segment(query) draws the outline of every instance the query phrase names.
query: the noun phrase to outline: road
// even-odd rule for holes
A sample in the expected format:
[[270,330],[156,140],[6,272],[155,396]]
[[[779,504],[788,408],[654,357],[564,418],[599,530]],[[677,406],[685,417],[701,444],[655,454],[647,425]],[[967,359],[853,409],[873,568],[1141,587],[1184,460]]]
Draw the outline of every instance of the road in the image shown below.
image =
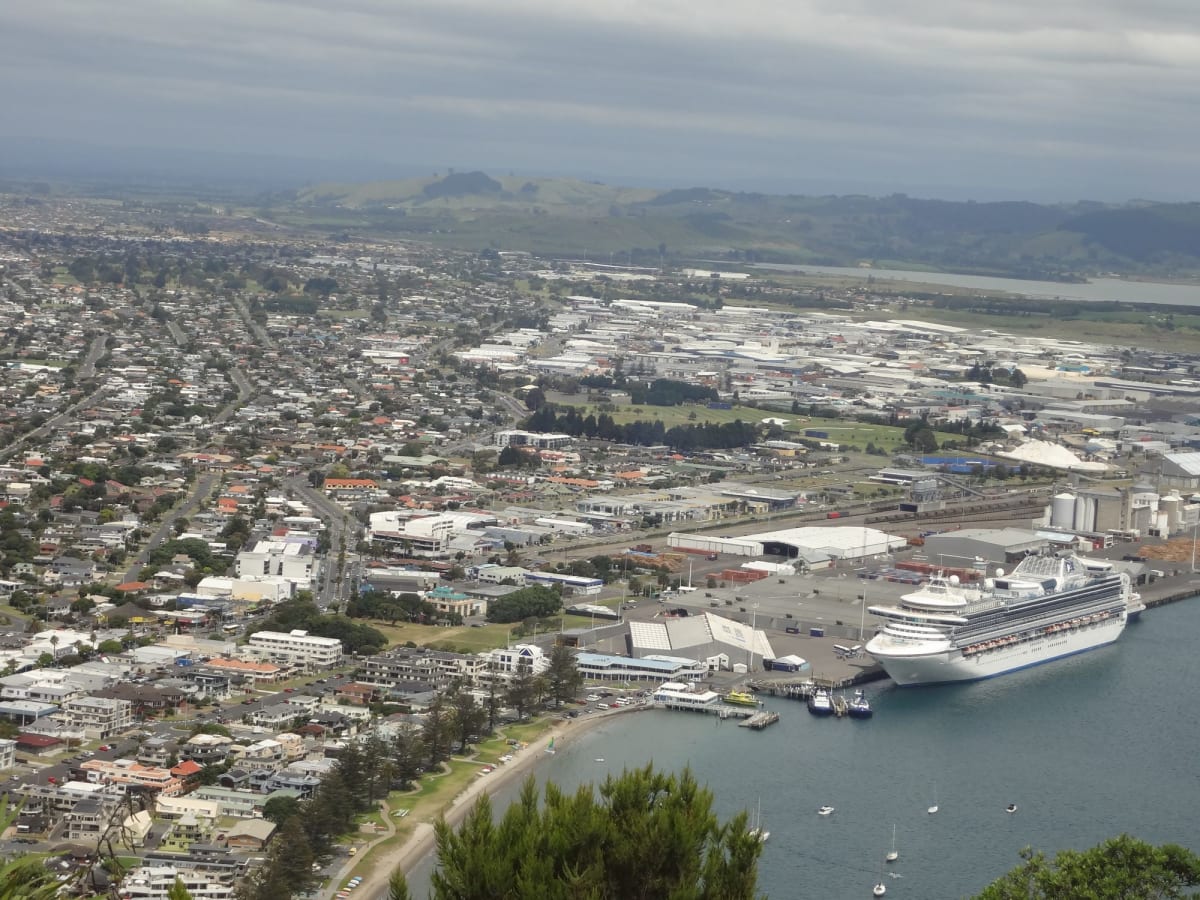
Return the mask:
[[267,333],[258,323],[254,321],[248,308],[242,298],[234,298],[233,303],[249,332],[260,345],[269,349],[274,349],[274,342]]
[[106,351],[109,335],[105,334],[99,334],[93,339],[89,348],[81,362],[78,377],[80,381],[92,378],[96,373],[96,364]]
[[0,451],[0,460],[6,460],[21,450],[23,446],[30,441],[43,435],[57,427],[77,411],[93,404],[105,393],[106,387],[102,386],[75,403],[47,419],[43,424],[21,436]]
[[[59,425],[76,412],[96,402],[106,390],[105,386],[101,386],[73,404],[54,414],[41,425],[18,438],[0,451],[0,460],[7,460],[16,453],[31,440],[47,433]],[[106,351],[108,335],[95,336],[81,361],[78,379],[82,381],[94,377],[96,364]]]
[[[348,592],[355,571],[361,572],[361,563],[356,556],[352,558],[350,552],[357,546],[360,528],[349,512],[310,485],[305,477],[294,476],[285,480],[285,486],[310,506],[317,515],[326,520],[330,539],[328,552],[323,565],[319,584],[314,591],[314,598],[320,607],[325,608],[341,602]],[[347,571],[339,573],[338,558],[344,546],[347,552]]]
[[179,324],[173,320],[168,320],[166,326],[177,346],[183,349],[188,343],[189,339],[187,335]]
[[219,472],[209,472],[199,476],[186,499],[165,514],[159,526],[146,542],[125,573],[123,580],[127,582],[136,580],[138,574],[147,563],[150,552],[174,534],[173,526],[177,519],[191,515],[199,506],[203,500],[210,497],[221,476]]

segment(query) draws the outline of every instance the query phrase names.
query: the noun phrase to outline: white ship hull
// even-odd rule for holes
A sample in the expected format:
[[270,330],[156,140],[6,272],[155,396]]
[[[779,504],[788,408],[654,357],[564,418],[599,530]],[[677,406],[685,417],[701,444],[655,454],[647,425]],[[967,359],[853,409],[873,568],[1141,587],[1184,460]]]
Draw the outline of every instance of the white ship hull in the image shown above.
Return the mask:
[[868,643],[866,650],[878,661],[897,684],[904,686],[985,679],[1086,651],[1116,641],[1125,627],[1125,616],[1121,615],[1073,630],[1038,637],[965,655],[961,649],[952,647],[929,653],[914,653],[912,647],[888,647],[892,642],[880,636]]

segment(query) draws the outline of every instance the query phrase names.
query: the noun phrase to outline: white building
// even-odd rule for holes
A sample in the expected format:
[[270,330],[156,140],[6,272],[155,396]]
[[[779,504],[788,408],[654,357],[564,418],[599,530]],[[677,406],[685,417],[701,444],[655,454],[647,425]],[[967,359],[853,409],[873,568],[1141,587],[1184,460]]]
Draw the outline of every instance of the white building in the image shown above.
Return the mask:
[[202,873],[194,869],[165,865],[161,866],[142,866],[130,871],[122,881],[120,887],[120,895],[127,900],[167,900],[168,893],[178,880],[182,882],[187,891],[194,900],[231,900],[234,895],[234,879],[232,873],[217,875],[210,872]]
[[450,556],[451,541],[460,531],[458,517],[444,514],[405,518],[401,513],[392,511],[371,514],[368,531],[368,539],[386,546],[407,556],[435,558]]
[[539,646],[526,644],[518,644],[511,647],[494,649],[482,655],[487,659],[492,672],[507,680],[519,671],[525,671],[533,675],[538,675],[546,671],[550,664],[549,659]]
[[257,632],[250,637],[249,647],[257,656],[276,662],[303,665],[310,668],[322,668],[336,666],[341,662],[343,650],[339,639],[312,636],[303,630],[294,630],[288,633],[265,631]]
[[15,755],[16,741],[8,739],[0,739],[0,770],[6,770],[12,768],[15,764]]
[[541,450],[550,450],[559,449],[567,446],[574,440],[570,435],[559,433],[541,433],[518,430],[501,430],[495,434],[495,445],[499,447],[529,447]]
[[67,700],[54,718],[68,727],[81,729],[88,738],[94,740],[106,740],[111,736],[129,729],[133,725],[132,703],[127,700],[86,696]]
[[259,540],[251,550],[239,552],[236,559],[236,574],[239,579],[254,579],[273,576],[283,578],[294,583],[299,589],[307,589],[314,575],[316,562],[312,549],[308,544],[279,540]]

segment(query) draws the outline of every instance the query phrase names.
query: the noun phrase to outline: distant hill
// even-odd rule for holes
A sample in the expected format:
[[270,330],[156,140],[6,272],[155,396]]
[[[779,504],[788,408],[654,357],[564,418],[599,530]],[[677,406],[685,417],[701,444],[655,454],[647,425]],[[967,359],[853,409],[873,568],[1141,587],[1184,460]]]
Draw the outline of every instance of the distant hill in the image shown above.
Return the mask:
[[868,261],[876,265],[1058,279],[1109,271],[1179,275],[1200,273],[1200,204],[1039,204],[1028,202],[956,202],[892,196],[784,196],[696,188],[664,190],[622,187],[565,178],[532,178],[453,172],[416,179],[358,184],[324,183],[297,192],[291,204],[273,204],[261,214],[300,226],[349,233],[389,232],[466,248],[519,249],[546,255],[578,256],[655,265],[662,257],[848,265]]

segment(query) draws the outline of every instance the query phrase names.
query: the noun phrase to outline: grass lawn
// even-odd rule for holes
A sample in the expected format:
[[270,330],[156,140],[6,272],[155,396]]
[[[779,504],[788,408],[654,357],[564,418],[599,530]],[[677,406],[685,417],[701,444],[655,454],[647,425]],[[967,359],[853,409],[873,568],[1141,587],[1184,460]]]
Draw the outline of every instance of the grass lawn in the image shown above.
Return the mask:
[[[756,422],[769,418],[784,420],[783,430],[788,438],[803,438],[806,429],[828,432],[827,442],[864,448],[870,442],[890,453],[904,448],[903,429],[897,426],[879,425],[838,418],[821,418],[767,409],[736,405],[731,409],[711,409],[699,404],[666,407],[643,405],[624,404],[616,406],[610,414],[616,423],[624,424],[638,420],[649,421],[659,420],[667,428],[679,425],[708,423],[721,424],[735,421]],[[566,395],[556,394],[547,398],[557,405],[574,406],[584,415],[600,413],[600,404],[577,402],[577,398]],[[961,440],[963,436],[940,432],[934,432],[939,445],[948,440]]]
[[898,315],[904,318],[979,329],[989,328],[1004,332],[1121,346],[1152,346],[1170,349],[1195,348],[1197,338],[1195,329],[1200,323],[1200,317],[1180,311],[1173,317],[1174,331],[1163,327],[1165,317],[1159,313],[1116,312],[1109,314],[1097,313],[1082,317],[1063,320],[1047,317],[999,317],[966,311],[927,308],[914,305]]
[[387,636],[390,645],[401,645],[411,641],[418,646],[448,645],[456,647],[471,647],[470,652],[478,652],[505,646],[512,626],[493,624],[488,624],[478,628],[467,626],[441,627],[411,623],[398,623],[394,625],[370,619],[369,624]]
[[[441,627],[411,623],[390,624],[370,619],[369,624],[387,636],[390,645],[401,645],[411,641],[418,646],[470,653],[476,653],[507,646],[510,642],[520,639],[512,636],[517,624],[485,624],[480,627],[464,626]],[[540,631],[559,628],[568,629],[588,626],[592,623],[590,617],[569,615],[544,618]]]

